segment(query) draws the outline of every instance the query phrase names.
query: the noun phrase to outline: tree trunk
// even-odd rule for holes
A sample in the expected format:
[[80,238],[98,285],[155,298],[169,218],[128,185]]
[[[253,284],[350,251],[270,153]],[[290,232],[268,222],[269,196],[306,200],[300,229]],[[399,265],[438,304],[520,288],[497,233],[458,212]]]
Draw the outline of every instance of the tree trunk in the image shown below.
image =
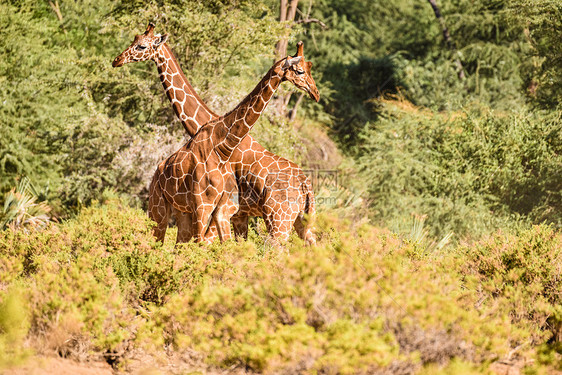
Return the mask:
[[443,37],[448,48],[456,54],[455,62],[457,66],[458,73],[459,79],[464,80],[465,76],[464,68],[460,59],[454,43],[451,37],[448,29],[446,26],[445,21],[437,5],[436,0],[428,0],[434,12],[436,17],[440,24],[442,29]]
[[[295,18],[298,4],[300,0],[280,0],[279,22],[293,22]],[[286,29],[282,37],[277,43],[275,52],[276,60],[280,59],[287,56],[288,37],[290,33],[291,25],[286,25]]]
[[[281,39],[277,42],[275,50],[275,62],[287,56],[288,42],[288,38],[290,34],[291,28],[295,18],[299,1],[300,0],[280,0],[279,18],[279,22],[285,22],[285,29]],[[277,109],[278,113],[285,117],[290,118],[287,107],[291,97],[291,93],[284,92],[284,90],[279,90],[279,95],[274,100],[274,105]]]
[[298,108],[305,94],[303,93],[305,92],[301,92],[298,97],[292,109],[288,112],[289,121],[292,122],[296,119],[296,116]]

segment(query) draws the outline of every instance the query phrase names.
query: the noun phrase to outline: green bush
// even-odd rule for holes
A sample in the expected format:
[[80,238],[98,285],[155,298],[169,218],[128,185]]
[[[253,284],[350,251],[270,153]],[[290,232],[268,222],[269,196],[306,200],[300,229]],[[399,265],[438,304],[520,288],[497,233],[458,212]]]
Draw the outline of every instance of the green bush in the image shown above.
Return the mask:
[[[523,343],[528,343],[518,355],[539,359],[534,368],[553,366],[559,355],[549,329],[560,322],[560,235],[550,227],[537,227],[508,236],[499,234],[487,241],[446,251],[426,241],[403,240],[391,232],[360,223],[350,230],[350,224],[324,214],[317,218],[319,245],[308,249],[296,238],[287,245],[288,255],[268,248],[260,240],[209,245],[189,244],[174,246],[173,230],[163,245],[154,242],[146,213],[130,208],[112,194],[105,194],[105,203],[85,208],[77,217],[59,224],[53,223],[41,232],[7,230],[0,232],[0,276],[2,291],[21,290],[21,298],[3,291],[0,297],[0,345],[10,345],[14,359],[25,357],[31,351],[83,360],[101,358],[125,368],[132,352],[144,351],[147,355],[160,356],[164,347],[170,352],[200,360],[207,366],[222,368],[239,367],[258,372],[322,372],[351,374],[359,372],[389,371],[395,373],[429,371],[437,366],[449,373],[484,372],[491,361],[502,358]],[[4,313],[17,308],[24,312],[16,316]]]
[[552,338],[556,340],[561,335],[562,317],[560,307],[562,303],[562,236],[548,226],[535,226],[530,229],[521,230],[514,234],[497,234],[473,245],[460,249],[463,259],[466,263],[464,273],[477,276],[484,296],[500,300],[507,305],[502,306],[514,322],[522,324],[530,324],[539,343]]
[[0,293],[0,369],[16,365],[25,360],[31,354],[29,350],[25,349],[23,344],[29,328],[28,312],[29,312],[21,291],[16,288],[13,288],[7,292]]
[[365,130],[360,137],[363,141],[357,149],[359,174],[372,183],[367,190],[375,220],[397,227],[410,220],[411,215],[427,216],[427,222],[432,236],[441,237],[452,231],[461,236],[470,234],[474,239],[501,226],[512,226],[518,221],[539,223],[546,221],[559,227],[562,223],[561,192],[562,181],[558,172],[562,164],[561,153],[562,142],[559,117],[525,112],[508,114],[480,109],[469,110],[448,115],[415,108],[403,101],[382,102],[384,116]]

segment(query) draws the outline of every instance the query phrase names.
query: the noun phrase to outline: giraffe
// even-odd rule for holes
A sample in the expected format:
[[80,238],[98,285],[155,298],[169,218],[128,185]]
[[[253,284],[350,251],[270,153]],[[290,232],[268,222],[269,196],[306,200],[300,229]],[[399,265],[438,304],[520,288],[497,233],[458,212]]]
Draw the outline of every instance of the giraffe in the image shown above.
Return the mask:
[[[235,150],[250,131],[271,99],[276,90],[283,81],[288,81],[309,94],[314,100],[319,101],[319,95],[315,83],[310,74],[311,64],[305,61],[303,54],[303,47],[301,42],[298,46],[297,56],[289,56],[276,62],[254,89],[235,109],[223,116],[211,121],[201,128],[193,138],[175,153],[160,164],[156,173],[163,198],[179,211],[192,214],[192,224],[193,235],[196,241],[205,241],[212,221],[216,225],[221,242],[230,239],[230,219],[239,208],[238,186],[229,160]],[[275,208],[265,205],[264,209],[271,209],[267,216],[273,215],[282,218]],[[300,202],[302,212],[310,207],[310,201]],[[282,228],[271,228],[266,218],[266,225],[273,230]],[[296,220],[296,212],[292,222]]]
[[[314,198],[310,182],[298,165],[267,150],[248,134],[233,152],[230,158],[240,190],[239,211],[232,219],[235,235],[247,238],[248,215],[263,217],[271,237],[277,240],[285,240],[294,226],[300,237],[310,244],[315,242],[312,225],[312,218],[314,214]],[[175,112],[188,134],[193,137],[207,120],[219,118],[204,103],[187,80],[167,43],[167,35],[153,34],[154,24],[150,23],[144,34],[135,36],[133,43],[114,60],[112,66],[117,67],[130,62],[152,60],[156,63],[163,86]],[[157,239],[163,241],[169,216],[173,210],[178,226],[177,242],[185,242],[191,238],[190,217],[188,213],[174,210],[163,196],[155,174],[150,188],[149,215],[158,224],[153,231]],[[309,221],[305,220],[304,213],[310,213]],[[302,42],[298,48],[302,57]],[[309,70],[311,64],[307,62],[306,66]],[[305,201],[306,210],[301,209]],[[211,231],[213,237],[218,233]]]

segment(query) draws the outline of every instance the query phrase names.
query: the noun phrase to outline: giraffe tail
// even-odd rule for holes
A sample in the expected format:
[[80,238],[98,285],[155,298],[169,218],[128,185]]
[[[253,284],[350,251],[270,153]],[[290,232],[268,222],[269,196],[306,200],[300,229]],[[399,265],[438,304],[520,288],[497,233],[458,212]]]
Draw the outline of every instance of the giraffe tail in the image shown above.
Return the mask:
[[305,198],[304,212],[306,216],[304,223],[304,231],[303,235],[305,240],[307,244],[312,245],[316,244],[316,238],[314,232],[314,225],[316,209],[315,208],[315,199],[313,189],[309,178],[307,178],[302,185],[302,187]]
[[303,189],[305,194],[305,202],[304,211],[307,215],[312,216],[315,214],[315,199],[311,183],[310,182],[309,178],[307,178],[304,183]]

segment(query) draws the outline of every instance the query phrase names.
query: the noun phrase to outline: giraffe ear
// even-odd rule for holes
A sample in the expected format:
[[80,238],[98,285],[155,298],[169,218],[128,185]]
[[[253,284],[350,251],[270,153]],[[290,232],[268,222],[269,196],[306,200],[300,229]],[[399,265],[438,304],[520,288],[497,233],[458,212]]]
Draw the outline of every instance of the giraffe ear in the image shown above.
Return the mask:
[[290,57],[289,55],[285,61],[284,65],[283,63],[283,68],[284,70],[289,68],[297,64],[301,61],[303,57],[302,56]]
[[163,34],[165,35],[162,35],[155,40],[153,45],[154,45],[155,48],[159,47],[161,44],[165,43],[168,39],[168,34]]

